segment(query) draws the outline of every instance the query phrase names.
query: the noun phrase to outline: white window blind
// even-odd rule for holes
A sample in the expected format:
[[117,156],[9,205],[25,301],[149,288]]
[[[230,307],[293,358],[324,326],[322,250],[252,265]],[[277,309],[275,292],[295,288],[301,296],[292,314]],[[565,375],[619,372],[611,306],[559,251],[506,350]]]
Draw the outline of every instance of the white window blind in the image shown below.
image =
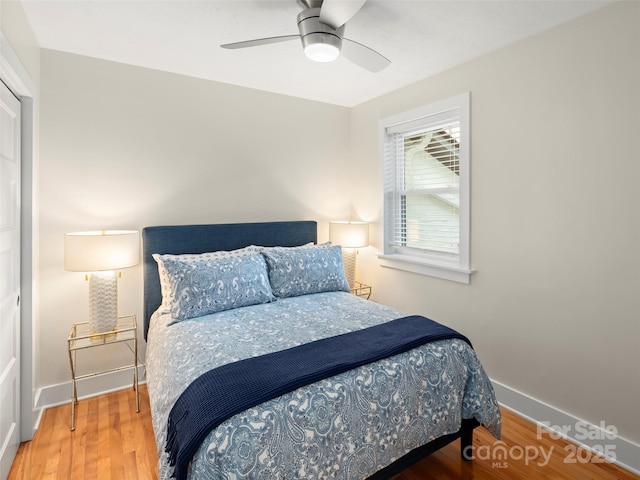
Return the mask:
[[404,261],[430,262],[459,271],[468,271],[468,204],[469,148],[468,93],[382,122],[383,135],[385,255],[401,255]]

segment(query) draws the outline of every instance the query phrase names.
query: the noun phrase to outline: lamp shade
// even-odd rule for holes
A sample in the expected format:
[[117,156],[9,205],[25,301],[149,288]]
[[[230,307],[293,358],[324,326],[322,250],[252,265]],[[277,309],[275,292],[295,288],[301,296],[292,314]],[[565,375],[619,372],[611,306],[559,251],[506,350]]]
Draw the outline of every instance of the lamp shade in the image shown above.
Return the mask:
[[339,222],[330,222],[330,227],[329,236],[331,243],[347,248],[361,248],[369,245],[369,224],[365,222],[353,222],[341,221]]
[[120,269],[134,266],[139,263],[139,232],[128,230],[106,230],[102,231],[94,231],[67,233],[64,239],[64,269],[70,271],[90,272]]

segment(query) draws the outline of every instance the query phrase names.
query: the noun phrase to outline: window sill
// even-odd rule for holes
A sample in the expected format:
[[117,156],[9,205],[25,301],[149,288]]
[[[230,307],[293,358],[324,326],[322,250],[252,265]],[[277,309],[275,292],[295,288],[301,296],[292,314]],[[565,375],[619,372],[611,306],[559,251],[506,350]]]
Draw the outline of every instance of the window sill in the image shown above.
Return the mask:
[[428,262],[418,258],[406,255],[393,254],[395,255],[379,255],[380,266],[402,270],[448,280],[469,285],[471,275],[475,270],[464,269],[457,266],[448,265],[443,263]]

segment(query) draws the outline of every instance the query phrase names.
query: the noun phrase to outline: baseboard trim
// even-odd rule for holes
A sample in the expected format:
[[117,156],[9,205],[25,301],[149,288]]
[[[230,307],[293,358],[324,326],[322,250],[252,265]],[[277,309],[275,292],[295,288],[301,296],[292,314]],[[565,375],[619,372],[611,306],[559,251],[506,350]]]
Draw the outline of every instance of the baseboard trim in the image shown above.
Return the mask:
[[[621,467],[635,474],[640,475],[640,445],[618,436],[614,426],[605,425],[603,421],[601,425],[594,425],[498,382],[492,380],[497,399],[502,406],[538,425],[540,435],[552,435],[556,438],[561,437],[575,444],[593,454],[608,453],[612,454],[609,460]],[[577,457],[570,458],[571,451],[566,453],[571,460]],[[582,461],[579,456],[576,461]]]
[[[97,396],[128,388],[132,388],[133,383],[132,380],[133,370],[129,369],[105,373],[81,379],[77,381],[77,385],[78,399],[80,400]],[[72,381],[62,383],[43,387],[37,391],[35,396],[34,419],[34,433],[39,425],[45,409],[65,404],[70,403],[72,392]],[[138,365],[138,372],[139,385],[146,383],[145,370],[144,365]]]

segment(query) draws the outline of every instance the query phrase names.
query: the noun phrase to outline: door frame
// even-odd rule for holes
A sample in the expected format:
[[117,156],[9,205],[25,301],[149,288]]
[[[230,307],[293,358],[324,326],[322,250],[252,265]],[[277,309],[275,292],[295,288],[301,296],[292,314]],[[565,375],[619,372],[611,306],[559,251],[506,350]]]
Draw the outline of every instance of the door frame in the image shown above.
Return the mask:
[[0,78],[20,100],[22,117],[21,126],[22,131],[21,141],[22,157],[21,180],[21,301],[20,305],[21,311],[21,354],[20,429],[20,441],[26,441],[32,439],[38,420],[35,409],[35,400],[34,370],[35,366],[33,345],[36,331],[34,320],[37,316],[37,291],[34,287],[37,276],[37,268],[38,248],[36,195],[37,159],[36,136],[37,114],[37,91],[34,83],[1,30],[0,32]]

